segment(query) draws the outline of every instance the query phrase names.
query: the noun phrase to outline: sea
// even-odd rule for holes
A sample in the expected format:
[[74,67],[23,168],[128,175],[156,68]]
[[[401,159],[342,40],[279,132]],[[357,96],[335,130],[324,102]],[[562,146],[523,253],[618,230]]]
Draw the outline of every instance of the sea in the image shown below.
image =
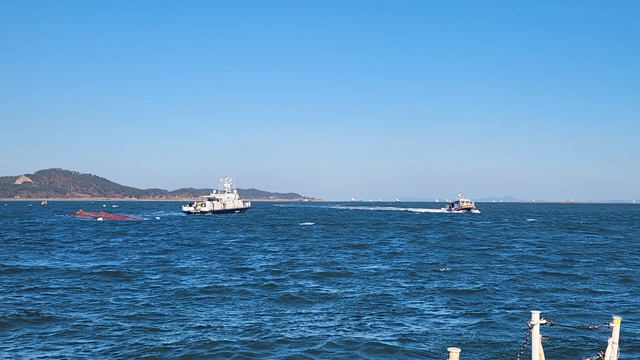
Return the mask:
[[[621,316],[620,359],[640,359],[640,206],[626,204],[477,203],[479,213],[448,213],[440,211],[441,203],[366,202],[258,202],[245,214],[189,216],[182,214],[179,202],[95,201],[91,202],[51,201],[45,207],[34,201],[0,201],[0,359],[446,359],[449,347],[461,348],[460,359],[518,359],[525,340],[532,309],[556,324],[578,327],[611,323],[613,316]],[[543,347],[547,359],[584,359],[606,349],[611,328],[588,329],[542,325]],[[79,209],[137,216],[145,220],[99,221],[67,217]],[[529,343],[520,358],[531,359]]]

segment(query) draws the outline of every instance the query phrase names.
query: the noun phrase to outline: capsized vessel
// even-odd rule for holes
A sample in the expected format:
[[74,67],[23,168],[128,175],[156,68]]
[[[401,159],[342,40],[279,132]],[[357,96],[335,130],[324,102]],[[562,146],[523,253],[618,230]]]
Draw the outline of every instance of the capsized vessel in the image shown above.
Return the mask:
[[188,215],[199,214],[214,214],[237,213],[245,213],[251,206],[251,202],[247,202],[240,199],[234,183],[231,178],[225,175],[225,178],[220,180],[220,190],[215,190],[209,195],[202,196],[203,200],[191,202],[185,205],[182,205],[182,212]]
[[70,217],[86,219],[91,219],[100,221],[105,220],[145,220],[142,218],[125,215],[107,213],[103,211],[95,212],[85,212],[80,208],[76,213],[68,215]]
[[451,202],[445,209],[446,211],[451,212],[470,212],[476,210],[475,203],[469,199],[465,198],[461,192],[458,192],[455,200]]

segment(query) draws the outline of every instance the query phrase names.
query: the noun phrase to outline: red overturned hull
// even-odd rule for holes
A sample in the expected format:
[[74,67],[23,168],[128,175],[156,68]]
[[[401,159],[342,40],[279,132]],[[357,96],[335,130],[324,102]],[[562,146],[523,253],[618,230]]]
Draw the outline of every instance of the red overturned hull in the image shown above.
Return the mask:
[[103,211],[95,212],[85,212],[80,209],[76,213],[69,215],[70,217],[86,219],[103,220],[145,220],[142,218],[129,216],[116,214],[110,214]]

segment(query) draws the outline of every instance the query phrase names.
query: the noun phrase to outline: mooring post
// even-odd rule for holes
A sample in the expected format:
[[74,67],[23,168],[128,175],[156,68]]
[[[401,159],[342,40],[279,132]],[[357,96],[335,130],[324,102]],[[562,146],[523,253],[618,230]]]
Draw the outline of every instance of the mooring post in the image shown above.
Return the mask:
[[461,351],[461,349],[456,347],[450,347],[447,349],[449,352],[449,356],[448,360],[459,360],[459,354]]
[[542,352],[541,340],[540,327],[540,315],[541,311],[531,310],[531,324],[532,328],[531,335],[531,347],[532,355],[531,360],[544,360],[540,355]]
[[621,317],[617,316],[613,316],[613,326],[612,335],[609,339],[607,348],[605,354],[604,360],[618,360],[619,345],[618,347],[621,320]]

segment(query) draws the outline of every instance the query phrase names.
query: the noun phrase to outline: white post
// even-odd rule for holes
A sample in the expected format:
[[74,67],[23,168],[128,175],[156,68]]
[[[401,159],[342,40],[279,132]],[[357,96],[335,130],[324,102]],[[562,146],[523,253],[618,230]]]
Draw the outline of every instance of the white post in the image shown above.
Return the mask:
[[447,349],[449,352],[449,356],[448,360],[459,360],[459,354],[461,351],[461,349],[454,347],[450,347]]
[[605,354],[604,360],[618,360],[619,345],[618,347],[620,329],[621,317],[617,316],[613,316],[613,326],[612,335],[609,339],[607,348]]
[[541,311],[532,310],[531,313],[532,314],[531,319],[531,324],[533,327],[531,333],[531,347],[532,355],[531,360],[544,360],[544,358],[541,359],[540,355],[542,352],[541,338],[540,329],[540,315]]

